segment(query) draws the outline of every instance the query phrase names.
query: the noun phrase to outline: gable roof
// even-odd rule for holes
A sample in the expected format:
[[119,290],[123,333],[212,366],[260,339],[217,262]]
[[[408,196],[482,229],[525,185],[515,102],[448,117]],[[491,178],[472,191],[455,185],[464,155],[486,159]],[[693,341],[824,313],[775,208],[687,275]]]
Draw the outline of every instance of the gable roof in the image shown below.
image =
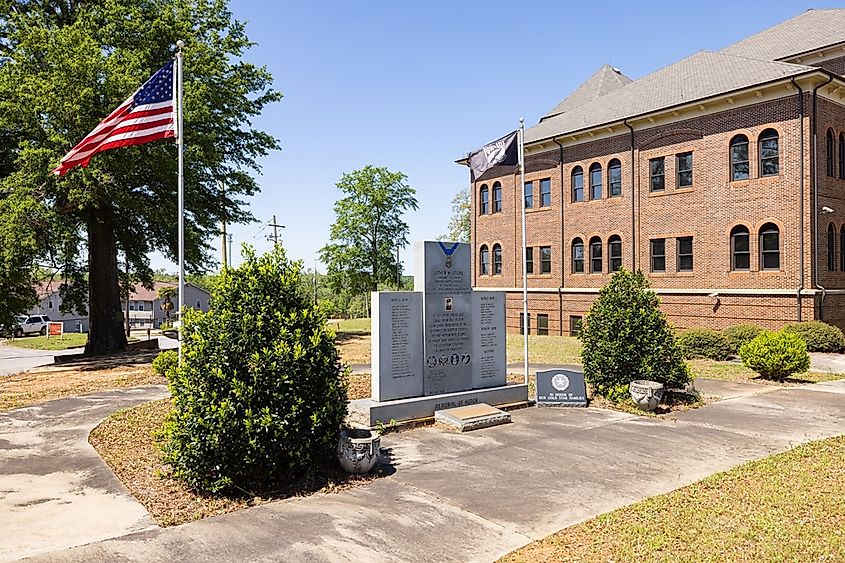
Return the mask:
[[818,10],[812,9],[754,35],[750,36],[721,50],[722,53],[766,60],[781,60],[841,43],[845,43],[845,9],[830,9]]
[[[154,301],[158,299],[158,290],[162,287],[178,287],[178,283],[155,281],[153,285],[152,289],[146,289],[140,283],[135,285],[130,293],[130,300],[147,301]],[[207,291],[187,281],[184,286],[191,287],[210,295]]]
[[633,81],[617,69],[605,64],[595,73],[543,117],[540,121],[574,109],[620,88]]
[[574,109],[543,120],[525,131],[525,143],[534,142],[577,131],[615,122],[667,108],[706,99],[718,95],[818,70],[814,67],[774,61],[765,61],[710,51],[701,51],[691,56],[630,83]]

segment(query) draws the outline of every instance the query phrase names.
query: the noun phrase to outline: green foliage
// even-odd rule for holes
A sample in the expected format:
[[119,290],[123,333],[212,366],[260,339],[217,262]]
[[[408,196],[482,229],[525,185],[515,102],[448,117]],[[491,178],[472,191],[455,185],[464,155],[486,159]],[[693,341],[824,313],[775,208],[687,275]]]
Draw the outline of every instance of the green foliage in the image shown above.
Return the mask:
[[655,293],[650,290],[647,281],[641,272],[632,273],[623,269],[615,273],[608,284],[603,287],[591,308],[581,334],[583,345],[581,356],[586,380],[592,384],[597,394],[607,397],[619,386],[625,386],[633,380],[642,379],[657,381],[671,387],[682,387],[690,381],[690,373],[675,339],[671,328],[659,308],[659,301]]
[[468,187],[457,193],[452,200],[452,214],[448,226],[449,231],[447,236],[438,238],[450,241],[464,242],[468,243],[471,242],[471,212],[470,193]]
[[747,342],[751,341],[762,332],[765,330],[761,327],[753,324],[743,324],[725,328],[722,332],[723,336],[727,339],[731,346],[732,354],[738,354],[740,347]]
[[162,433],[164,457],[172,466],[174,474],[194,489],[215,493],[237,490],[254,491],[298,478],[316,464],[332,458],[337,436],[347,412],[346,382],[332,332],[327,328],[325,316],[298,291],[301,263],[290,263],[279,246],[259,258],[245,246],[243,265],[226,271],[216,286],[208,314],[190,308],[184,318],[183,364],[172,372],[169,384],[175,407]]
[[802,373],[808,370],[810,365],[810,359],[805,342],[799,335],[784,330],[776,332],[763,331],[756,337],[742,346],[739,353],[744,365],[760,374],[763,378],[781,380],[795,373]]
[[[251,125],[266,105],[280,99],[268,70],[243,60],[252,43],[246,34],[244,23],[234,20],[225,0],[116,0],[105,2],[2,0],[0,4],[0,201],[15,195],[15,205],[29,199],[18,223],[25,244],[12,244],[0,239],[0,247],[16,254],[12,261],[0,260],[0,318],[6,308],[20,310],[31,296],[24,295],[20,278],[28,276],[34,263],[48,264],[69,282],[63,289],[63,305],[82,312],[91,294],[92,341],[122,344],[123,338],[102,338],[100,332],[120,333],[120,323],[108,322],[120,313],[115,257],[119,255],[124,270],[124,255],[135,278],[148,284],[153,280],[148,257],[156,250],[174,261],[177,254],[176,145],[170,140],[113,150],[95,156],[87,168],[77,168],[60,178],[49,173],[65,154],[157,70],[172,59],[177,40],[184,40],[184,112],[186,201],[186,260],[189,270],[199,270],[209,263],[212,248],[204,241],[217,234],[222,218],[231,223],[248,222],[252,216],[243,206],[244,199],[259,191],[252,173],[259,170],[259,159],[280,146],[276,139]],[[89,257],[101,257],[96,275],[87,276]],[[220,197],[218,180],[226,181],[226,197]],[[89,245],[91,232],[100,233]]]
[[401,217],[407,209],[417,210],[418,206],[414,189],[408,185],[405,174],[367,165],[362,169],[344,175],[336,185],[346,196],[335,203],[334,209],[336,218],[330,230],[331,241],[321,249],[321,259],[328,267],[328,274],[334,287],[358,294],[370,291],[378,291],[378,283],[396,283],[397,270],[400,266],[396,260],[396,248],[407,246],[408,226]]
[[842,352],[845,348],[845,337],[839,328],[820,321],[811,321],[807,322],[788,324],[782,330],[797,335],[805,342],[809,352]]
[[152,368],[155,373],[162,376],[168,377],[172,370],[177,366],[178,360],[178,353],[174,350],[165,350],[158,354],[152,363]]
[[33,198],[23,192],[18,192],[5,196],[0,190],[0,289],[0,332],[9,332],[15,323],[15,316],[24,313],[37,303],[37,297],[33,286],[37,273],[32,258],[38,248],[38,230],[47,220],[45,209]]
[[720,361],[726,360],[730,356],[733,351],[731,344],[723,334],[715,330],[702,328],[697,328],[684,331],[677,336],[677,342],[681,349],[685,359],[695,359],[702,358]]

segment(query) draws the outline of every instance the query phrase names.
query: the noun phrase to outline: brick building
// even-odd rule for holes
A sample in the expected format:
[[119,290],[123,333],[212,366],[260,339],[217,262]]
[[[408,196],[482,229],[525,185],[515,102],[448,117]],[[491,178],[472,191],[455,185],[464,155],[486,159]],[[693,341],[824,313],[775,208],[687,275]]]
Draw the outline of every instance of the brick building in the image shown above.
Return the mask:
[[707,326],[717,328],[750,321],[773,329],[789,321],[820,319],[845,328],[845,69],[845,10],[811,10],[717,52],[702,51],[635,81],[606,65],[525,133],[525,187],[520,189],[518,167],[494,166],[472,183],[472,243],[474,251],[474,287],[507,291],[508,331],[519,331],[522,323],[522,276],[521,197],[526,197],[530,333],[570,334],[586,314],[599,289],[618,267],[643,271],[661,299],[664,310],[675,327]]

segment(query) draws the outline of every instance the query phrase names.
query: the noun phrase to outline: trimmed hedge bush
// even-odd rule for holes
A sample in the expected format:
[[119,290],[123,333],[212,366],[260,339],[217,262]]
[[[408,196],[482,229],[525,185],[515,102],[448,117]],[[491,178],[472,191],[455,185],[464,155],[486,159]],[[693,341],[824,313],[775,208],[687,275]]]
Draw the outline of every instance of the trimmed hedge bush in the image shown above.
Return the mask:
[[213,292],[209,312],[188,309],[184,316],[182,364],[173,370],[169,383],[174,407],[161,434],[164,461],[172,466],[173,474],[195,490],[212,493],[231,492],[249,494],[300,479],[320,464],[333,459],[337,437],[347,413],[346,379],[335,344],[334,332],[327,328],[325,315],[298,289],[301,264],[288,262],[281,247],[259,257],[248,247],[243,250],[245,261],[239,268],[226,270]]
[[759,326],[751,324],[741,324],[724,329],[722,333],[731,345],[732,353],[737,355],[742,345],[756,338],[764,329]]
[[639,379],[658,381],[672,388],[683,387],[691,380],[689,369],[675,340],[673,330],[660,310],[658,297],[650,288],[642,272],[631,273],[623,269],[614,274],[609,283],[602,288],[587,317],[581,335],[583,345],[581,355],[585,377],[597,394],[609,398],[615,398],[617,389]]
[[176,368],[178,361],[178,353],[174,350],[165,350],[158,354],[152,363],[152,368],[155,373],[162,376],[168,377],[172,369]]
[[686,359],[696,359],[701,358],[722,361],[727,359],[733,351],[730,343],[722,333],[711,329],[697,328],[687,330],[678,335],[677,340],[683,354]]
[[799,336],[807,345],[807,350],[811,352],[842,352],[845,348],[845,336],[839,328],[820,321],[808,321],[810,322],[794,323],[785,325],[783,330]]
[[781,380],[793,374],[806,372],[810,365],[810,359],[805,342],[797,334],[782,330],[777,332],[764,331],[740,348],[740,356],[745,366],[760,374],[764,378]]

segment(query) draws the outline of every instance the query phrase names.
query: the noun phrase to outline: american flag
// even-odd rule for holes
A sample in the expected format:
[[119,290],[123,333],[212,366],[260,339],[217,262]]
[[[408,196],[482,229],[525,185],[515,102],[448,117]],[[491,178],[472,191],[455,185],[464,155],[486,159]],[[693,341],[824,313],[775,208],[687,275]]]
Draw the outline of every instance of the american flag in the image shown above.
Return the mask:
[[51,172],[62,176],[69,170],[77,166],[86,167],[93,156],[103,151],[126,146],[144,144],[155,140],[175,137],[173,61],[159,70],[131,96],[107,117],[66,155],[62,159],[60,165]]

